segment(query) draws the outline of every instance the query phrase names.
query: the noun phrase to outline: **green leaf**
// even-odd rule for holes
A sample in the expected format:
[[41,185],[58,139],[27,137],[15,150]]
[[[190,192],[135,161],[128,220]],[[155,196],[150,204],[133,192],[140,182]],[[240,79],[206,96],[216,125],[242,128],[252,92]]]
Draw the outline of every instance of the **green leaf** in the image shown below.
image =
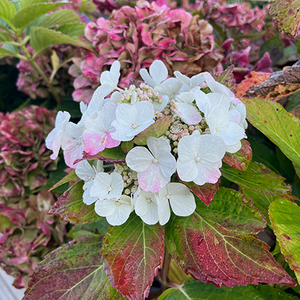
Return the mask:
[[14,17],[16,13],[16,10],[14,6],[10,1],[6,0],[0,0],[0,18],[2,19],[9,24],[10,24]]
[[233,190],[220,188],[215,195],[214,199],[208,207],[198,199],[196,211],[191,216],[187,217],[172,216],[171,220],[165,225],[165,243],[171,255],[187,274],[191,274],[195,279],[207,282],[213,283],[218,286],[225,285],[231,288],[233,285],[258,284],[259,282],[281,284],[294,286],[295,282],[291,278],[274,259],[269,250],[269,246],[257,239],[256,234],[265,228],[265,222],[262,215],[249,203],[243,202],[243,195]]
[[270,205],[269,209],[270,219],[273,226],[274,231],[276,235],[280,245],[281,251],[284,255],[286,260],[289,264],[290,267],[295,273],[299,284],[300,282],[300,226],[299,222],[300,218],[300,207],[296,204],[289,201],[285,199],[277,199]]
[[285,108],[288,112],[294,111],[293,110],[300,107],[300,91],[298,92],[297,92],[291,95],[288,100],[290,101],[288,103]]
[[108,299],[121,300],[125,299],[116,289],[111,286],[105,273],[103,266],[103,259],[100,254],[100,249],[102,241],[100,236],[95,235],[93,236],[82,236],[55,250],[46,256],[44,260],[37,266],[25,294],[23,300],[60,299],[85,300]]
[[244,139],[241,141],[242,145],[241,149],[235,153],[226,153],[222,160],[229,165],[234,168],[241,170],[246,170],[248,167],[252,159],[252,150],[249,142]]
[[57,28],[56,31],[58,31],[66,35],[71,37],[76,38],[80,36],[84,36],[85,23],[75,23],[73,24],[65,24]]
[[153,137],[158,138],[162,136],[168,130],[171,120],[171,116],[165,116],[165,117],[149,126],[149,127],[137,135],[132,141],[137,145],[147,145],[147,141],[148,137]]
[[286,112],[284,108],[278,103],[267,100],[260,100],[256,98],[251,99],[242,99],[247,109],[247,118],[251,123],[254,126],[268,137],[274,144],[278,146],[285,155],[298,166],[300,165],[300,120],[292,114]]
[[285,33],[289,33],[294,36],[297,32],[298,26],[300,22],[300,9],[299,11],[300,2],[299,0],[295,0],[291,1],[287,0],[275,0],[270,2],[270,13],[273,17],[275,23],[279,30],[283,30]]
[[122,294],[130,299],[144,299],[147,297],[155,275],[160,266],[163,254],[164,244],[164,228],[158,224],[154,225],[146,225],[139,217],[132,213],[127,222],[120,226],[115,226],[109,228],[103,242],[103,246],[101,252],[107,263],[106,270],[111,282]]
[[63,221],[69,222],[73,224],[83,224],[97,222],[102,220],[103,218],[97,215],[94,209],[94,204],[90,205],[89,206],[83,203],[82,194],[83,196],[83,187],[84,181],[79,181],[70,187],[63,195],[59,197],[57,201],[49,212],[60,217]]
[[39,25],[41,27],[49,28],[50,27],[58,26],[71,23],[76,23],[80,22],[80,19],[76,12],[68,9],[60,9],[62,10],[55,11],[51,14],[46,16],[43,20]]
[[165,291],[157,300],[205,300],[210,299],[233,300],[277,300],[295,300],[299,298],[296,297],[281,291],[281,290],[271,287],[267,285],[259,285],[259,289],[251,285],[243,286],[235,286],[230,289],[224,286],[219,288],[212,284],[205,284],[199,281],[197,282],[193,281],[185,284],[177,288],[172,288]]
[[37,53],[41,52],[44,49],[49,47],[50,46],[60,44],[64,44],[64,43],[82,47],[89,49],[90,46],[89,46],[82,42],[65,35],[60,32],[42,27],[33,27],[32,26],[30,35],[31,37],[30,44],[32,48],[36,50]]
[[66,183],[76,179],[77,178],[78,178],[75,172],[75,170],[73,170],[58,182],[49,189],[49,192]]
[[13,56],[18,57],[18,55],[14,52],[8,50],[2,47],[0,47],[0,58],[8,56]]
[[267,52],[269,53],[272,63],[272,65],[276,65],[283,57],[284,53],[284,45],[283,43],[278,36],[276,36],[274,37],[269,39],[260,46],[259,53],[260,58]]
[[47,3],[50,1],[46,0],[21,0],[19,6],[19,10],[20,10],[28,6],[34,4],[43,3]]
[[12,36],[5,32],[1,31],[0,32],[0,44],[4,44],[9,42],[13,42],[14,40]]
[[102,151],[95,155],[90,155],[84,152],[83,158],[85,159],[92,160],[98,159],[103,161],[115,163],[121,163],[125,162],[126,155],[123,151],[120,145],[119,147],[111,148],[106,148]]
[[67,2],[58,2],[60,1],[53,3],[37,3],[29,5],[17,12],[12,21],[14,25],[18,28],[23,29],[29,25],[35,20],[47,13],[57,8],[67,4]]

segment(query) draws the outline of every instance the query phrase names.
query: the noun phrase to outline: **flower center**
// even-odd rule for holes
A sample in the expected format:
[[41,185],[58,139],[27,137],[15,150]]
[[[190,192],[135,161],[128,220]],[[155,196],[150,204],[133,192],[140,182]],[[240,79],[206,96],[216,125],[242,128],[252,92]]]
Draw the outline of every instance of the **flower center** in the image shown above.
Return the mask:
[[116,201],[116,205],[119,206],[120,206],[120,202],[118,201]]
[[170,199],[170,195],[168,193],[166,196],[167,199]]
[[138,126],[136,124],[132,124],[132,129],[136,129]]
[[195,159],[196,162],[200,162],[200,160],[201,160],[199,156],[198,155]]
[[147,198],[147,202],[150,203],[153,201],[149,198]]
[[158,164],[158,159],[154,158],[156,159],[153,159],[153,162],[152,160],[153,164]]
[[108,192],[111,192],[113,189],[111,186],[108,188]]

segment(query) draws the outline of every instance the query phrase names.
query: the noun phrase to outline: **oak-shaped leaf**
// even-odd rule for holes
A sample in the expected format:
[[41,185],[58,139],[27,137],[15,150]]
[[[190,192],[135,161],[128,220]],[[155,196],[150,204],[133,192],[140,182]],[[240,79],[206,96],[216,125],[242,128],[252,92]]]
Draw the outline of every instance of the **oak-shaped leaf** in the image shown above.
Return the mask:
[[300,218],[300,207],[296,204],[289,201],[285,199],[277,199],[270,205],[269,209],[270,219],[272,223],[274,231],[279,242],[280,247],[281,251],[284,255],[286,260],[289,264],[290,267],[295,273],[299,284],[300,282],[300,226],[299,222]]
[[276,300],[295,300],[299,299],[299,298],[290,294],[286,293],[279,289],[272,287],[268,285],[260,285],[256,287],[252,285],[242,286],[235,286],[232,288],[223,287],[219,288],[212,284],[205,284],[200,281],[189,281],[183,285],[168,289],[157,300],[205,300],[210,299],[233,300],[265,300],[269,299]]
[[157,121],[151,125],[146,129],[138,134],[132,141],[137,145],[147,145],[147,139],[150,137],[160,138],[168,129],[171,121],[171,116],[165,116],[165,117]]
[[[254,126],[273,142],[276,146],[277,145],[284,154],[288,158],[294,163],[296,167],[295,169],[299,168],[300,164],[300,120],[292,114],[287,112],[280,104],[269,100],[249,99],[242,99],[247,109],[247,118],[253,126]],[[298,70],[300,73],[300,65]]]
[[242,145],[241,149],[235,153],[230,153],[226,152],[226,153],[222,160],[230,166],[239,170],[246,170],[248,167],[252,159],[252,150],[249,142],[244,139],[241,141]]
[[103,218],[96,214],[94,208],[94,204],[87,206],[83,201],[82,195],[83,195],[83,188],[84,181],[78,181],[73,185],[58,198],[54,205],[49,212],[59,217],[63,220],[70,223],[75,224],[83,224],[97,222],[103,219]]
[[194,278],[203,282],[213,283],[217,286],[225,285],[229,287],[249,284],[268,283],[281,284],[294,286],[295,282],[274,259],[269,250],[269,246],[263,242],[257,239],[256,234],[265,228],[266,223],[263,217],[252,204],[243,202],[243,195],[231,189],[220,188],[215,195],[214,199],[208,207],[199,200],[197,202],[197,207],[195,212],[189,217],[180,217],[173,215],[171,219],[165,227],[165,243],[171,255],[180,265],[187,274],[191,274]]
[[23,300],[46,300],[50,299],[71,300],[105,300],[109,299],[120,300],[126,300],[116,289],[111,286],[103,268],[103,260],[99,250],[101,247],[102,237],[97,234],[92,236],[82,236],[58,248],[46,256],[44,260],[38,264],[33,275],[28,288],[25,293]]
[[[298,61],[297,63],[283,70],[272,73],[270,77],[266,80],[258,85],[250,88],[246,93],[246,97],[256,97],[262,99],[271,99],[274,101],[278,100],[296,92],[300,90],[300,65]],[[247,114],[248,116],[248,109]]]
[[164,246],[164,228],[158,224],[154,225],[147,225],[138,217],[133,212],[127,222],[120,226],[109,227],[105,236],[101,252],[106,261],[104,267],[110,280],[111,285],[115,287],[119,291],[130,300],[140,300],[145,299],[148,295],[154,278],[161,263]]
[[275,24],[278,28],[279,30],[283,30],[286,33],[290,34],[294,36],[298,33],[298,28],[300,21],[300,9],[299,11],[300,1],[298,0],[291,0],[293,1],[285,0],[275,0],[270,2],[270,13],[273,17]]
[[185,182],[180,180],[180,182],[187,186],[205,205],[209,206],[211,202],[214,198],[214,196],[218,189],[220,180],[218,180],[218,182],[214,184],[208,183],[203,184],[205,185],[198,185],[193,182]]

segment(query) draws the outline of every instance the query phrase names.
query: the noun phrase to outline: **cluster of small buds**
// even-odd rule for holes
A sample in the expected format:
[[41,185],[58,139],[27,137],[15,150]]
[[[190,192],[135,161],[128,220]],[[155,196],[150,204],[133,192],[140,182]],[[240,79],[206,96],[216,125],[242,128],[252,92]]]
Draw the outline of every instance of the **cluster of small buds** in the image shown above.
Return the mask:
[[153,103],[154,102],[160,104],[162,103],[162,97],[160,94],[147,84],[141,83],[140,87],[138,88],[134,85],[130,85],[130,87],[129,88],[125,88],[121,95],[119,103],[131,103],[133,94],[136,93],[136,97],[135,102],[146,101]]
[[138,185],[137,172],[136,172],[132,170],[124,163],[122,164],[115,164],[114,167],[114,171],[120,174],[121,175],[124,182],[124,193],[127,195],[133,195],[136,191],[138,187]]

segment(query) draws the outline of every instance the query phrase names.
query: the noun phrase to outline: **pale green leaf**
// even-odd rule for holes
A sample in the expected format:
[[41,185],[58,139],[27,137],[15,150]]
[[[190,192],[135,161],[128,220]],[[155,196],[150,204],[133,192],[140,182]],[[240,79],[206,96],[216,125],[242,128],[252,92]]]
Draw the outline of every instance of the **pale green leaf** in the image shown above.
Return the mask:
[[10,51],[2,47],[0,47],[0,58],[8,56],[13,56],[17,57],[16,53]]
[[22,0],[20,1],[19,10],[20,10],[30,5],[40,3],[47,3],[50,1],[44,0]]
[[288,34],[294,35],[297,33],[297,29],[300,22],[300,9],[299,11],[300,1],[298,0],[272,0],[274,1],[270,1],[270,13],[273,17],[275,23],[279,30],[283,30],[286,33],[290,33]]
[[80,19],[76,12],[68,9],[63,9],[54,12],[51,14],[46,16],[43,21],[39,24],[39,26],[49,28],[49,27],[60,26],[65,24],[76,23],[80,22]]
[[83,23],[76,23],[74,24],[65,24],[57,28],[56,31],[62,32],[62,33],[71,37],[76,38],[79,36],[83,36],[84,34],[85,24]]
[[285,199],[277,199],[270,205],[269,209],[270,219],[272,223],[274,231],[276,235],[280,245],[281,251],[284,255],[286,260],[289,264],[290,267],[295,273],[299,284],[300,282],[300,222],[299,224],[300,216],[300,207],[296,204],[289,201]]
[[63,33],[42,27],[33,27],[32,26],[30,35],[31,37],[30,44],[32,48],[36,50],[37,53],[50,46],[60,44],[71,44],[75,46],[78,46],[83,47],[89,49],[89,46],[82,42],[63,34]]
[[247,109],[247,118],[253,126],[254,126],[268,137],[273,143],[277,145],[286,156],[297,165],[300,165],[300,120],[296,117],[288,112],[278,103],[267,100],[260,100],[256,98],[250,99],[243,99]]
[[5,32],[1,31],[0,32],[0,44],[3,44],[9,42],[13,42],[14,40],[12,36]]
[[19,54],[19,48],[16,46],[8,44],[4,44],[2,47],[2,48],[7,50],[15,54]]
[[64,5],[66,5],[66,2],[57,2],[55,3],[38,3],[27,6],[21,10],[17,12],[13,19],[13,24],[18,28],[19,28],[23,29],[29,25],[35,20],[47,13],[55,9]]
[[14,6],[10,1],[6,0],[0,0],[0,18],[4,20],[6,22],[10,24],[16,13],[16,10]]

